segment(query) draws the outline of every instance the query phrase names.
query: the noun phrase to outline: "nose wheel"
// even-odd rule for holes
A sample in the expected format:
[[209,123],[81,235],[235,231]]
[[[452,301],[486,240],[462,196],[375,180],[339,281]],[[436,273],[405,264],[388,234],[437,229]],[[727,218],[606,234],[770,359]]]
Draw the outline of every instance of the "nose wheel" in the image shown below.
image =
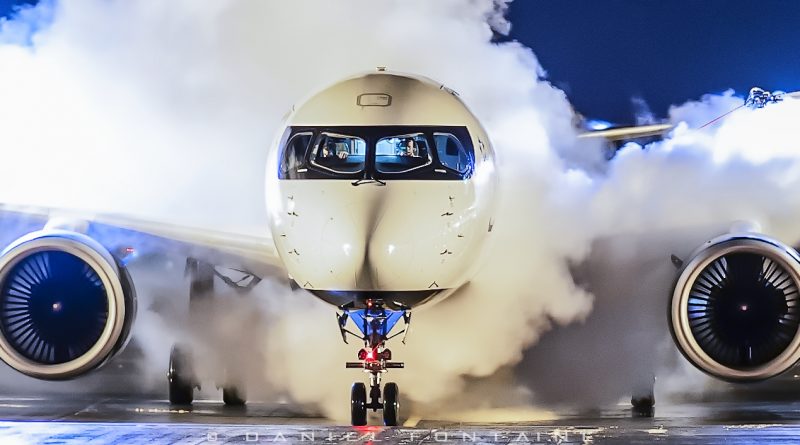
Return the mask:
[[367,422],[367,397],[365,384],[361,382],[357,382],[352,385],[351,392],[351,422],[353,426],[364,426]]
[[[370,382],[369,394],[364,383],[360,382],[354,383],[351,388],[351,423],[355,426],[363,426],[367,424],[367,413],[370,409],[374,411],[382,410],[384,425],[389,426],[398,426],[400,417],[399,389],[396,383],[386,383],[381,392],[381,376],[392,368],[403,368],[405,363],[392,361],[392,352],[384,347],[386,342],[393,337],[407,332],[408,327],[393,335],[387,335],[402,317],[407,326],[410,322],[410,315],[406,309],[392,310],[385,308],[380,300],[367,300],[367,309],[349,312],[348,308],[342,307],[343,313],[336,316],[343,339],[346,343],[348,334],[363,340],[365,347],[358,352],[358,362],[346,362],[346,368],[360,369],[369,374]],[[346,329],[348,319],[353,320],[363,335],[359,335]]]
[[367,424],[367,413],[369,409],[376,411],[379,409],[383,409],[383,418],[385,426],[399,426],[399,390],[396,383],[388,383],[384,386],[383,393],[383,399],[381,402],[381,391],[378,385],[372,386],[370,392],[370,401],[367,400],[367,393],[365,384],[361,382],[355,382],[351,388],[351,422],[353,426],[363,426]]
[[383,395],[383,412],[384,424],[387,426],[398,426],[400,405],[399,404],[399,390],[396,383],[387,383],[384,388]]

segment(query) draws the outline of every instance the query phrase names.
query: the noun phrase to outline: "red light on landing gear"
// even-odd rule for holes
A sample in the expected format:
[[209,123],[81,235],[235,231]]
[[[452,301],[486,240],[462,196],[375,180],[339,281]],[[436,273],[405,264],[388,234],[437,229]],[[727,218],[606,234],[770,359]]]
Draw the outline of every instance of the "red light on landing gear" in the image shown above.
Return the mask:
[[377,360],[379,355],[375,349],[361,349],[358,353],[358,359],[363,360],[369,362],[373,362]]

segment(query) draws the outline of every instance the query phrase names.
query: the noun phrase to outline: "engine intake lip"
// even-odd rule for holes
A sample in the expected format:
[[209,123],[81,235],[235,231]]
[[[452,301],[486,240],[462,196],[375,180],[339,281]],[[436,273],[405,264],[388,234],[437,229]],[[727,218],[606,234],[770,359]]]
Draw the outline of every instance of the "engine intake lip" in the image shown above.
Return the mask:
[[119,270],[113,258],[104,247],[89,237],[80,233],[57,230],[42,232],[34,232],[16,241],[4,250],[0,258],[0,283],[4,282],[16,265],[31,255],[47,251],[59,251],[71,254],[83,261],[96,272],[105,288],[108,314],[105,324],[97,340],[85,353],[70,361],[54,364],[39,363],[28,358],[15,348],[4,336],[0,334],[0,359],[19,372],[35,378],[50,380],[60,380],[72,378],[83,374],[103,364],[115,350],[124,331],[126,315],[125,297],[122,284],[119,278]]
[[800,358],[800,329],[796,330],[790,343],[780,354],[765,363],[753,367],[737,368],[720,363],[709,355],[696,339],[691,326],[689,312],[689,302],[693,286],[703,271],[715,261],[724,256],[736,253],[747,253],[766,257],[773,261],[787,272],[796,285],[800,285],[800,257],[796,251],[771,238],[756,234],[723,235],[708,242],[696,252],[680,274],[673,292],[670,310],[670,325],[674,339],[685,357],[700,370],[721,379],[734,382],[752,382],[768,379],[784,372],[797,363]]

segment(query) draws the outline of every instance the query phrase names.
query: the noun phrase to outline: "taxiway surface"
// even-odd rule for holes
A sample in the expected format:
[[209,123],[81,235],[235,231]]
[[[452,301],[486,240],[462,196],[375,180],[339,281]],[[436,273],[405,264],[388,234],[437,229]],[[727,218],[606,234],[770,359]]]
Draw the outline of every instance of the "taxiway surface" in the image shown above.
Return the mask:
[[800,442],[800,402],[721,402],[665,406],[657,410],[654,418],[635,418],[624,405],[588,414],[565,412],[550,420],[500,423],[490,425],[430,419],[413,419],[404,426],[395,428],[342,426],[310,413],[306,408],[284,404],[251,403],[242,409],[227,408],[218,401],[200,401],[188,408],[173,408],[164,400],[143,400],[134,398],[0,397],[0,444],[123,444],[158,443],[205,444],[228,443],[337,443],[410,444],[441,443],[506,443],[560,444],[589,443],[602,444],[635,443],[691,444],[724,443],[745,444],[765,442],[795,444]]

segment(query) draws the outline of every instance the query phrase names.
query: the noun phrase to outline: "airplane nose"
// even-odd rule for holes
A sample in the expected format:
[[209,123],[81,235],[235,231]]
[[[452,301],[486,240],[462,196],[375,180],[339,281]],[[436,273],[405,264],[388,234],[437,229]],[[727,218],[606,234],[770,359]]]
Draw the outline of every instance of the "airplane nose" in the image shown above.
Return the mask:
[[347,191],[352,198],[334,212],[337,216],[328,218],[325,225],[322,247],[323,256],[329,258],[333,272],[330,276],[346,280],[353,288],[367,290],[397,289],[406,287],[417,288],[419,275],[411,280],[415,272],[421,272],[419,264],[414,264],[415,257],[423,253],[420,248],[436,249],[438,228],[427,216],[439,210],[425,211],[425,200],[403,188],[402,184],[393,183],[386,186],[364,184]]
[[469,256],[466,247],[472,242],[472,225],[467,222],[471,200],[467,199],[456,186],[421,187],[410,183],[393,183],[393,188],[383,199],[379,220],[370,234],[367,257],[372,268],[375,284],[382,289],[422,290],[443,288],[457,281],[455,277],[464,273],[463,259]]
[[337,193],[339,197],[335,201],[336,207],[324,205],[315,212],[322,228],[321,241],[316,245],[307,246],[320,261],[319,273],[308,272],[316,277],[310,282],[314,287],[324,289],[354,288],[359,289],[378,289],[375,266],[370,259],[369,246],[381,218],[386,201],[384,198],[386,187],[367,184],[353,186],[347,182],[345,188],[338,193],[328,190],[328,194]]
[[463,184],[445,184],[434,187],[408,181],[392,181],[385,185],[366,183],[354,187],[349,181],[332,181],[324,184],[315,180],[312,184],[297,183],[290,195],[292,204],[287,203],[285,215],[276,227],[276,240],[290,275],[304,288],[321,290],[410,291],[451,288],[460,284],[467,273],[464,262],[474,258],[481,239],[475,236],[475,201]]

